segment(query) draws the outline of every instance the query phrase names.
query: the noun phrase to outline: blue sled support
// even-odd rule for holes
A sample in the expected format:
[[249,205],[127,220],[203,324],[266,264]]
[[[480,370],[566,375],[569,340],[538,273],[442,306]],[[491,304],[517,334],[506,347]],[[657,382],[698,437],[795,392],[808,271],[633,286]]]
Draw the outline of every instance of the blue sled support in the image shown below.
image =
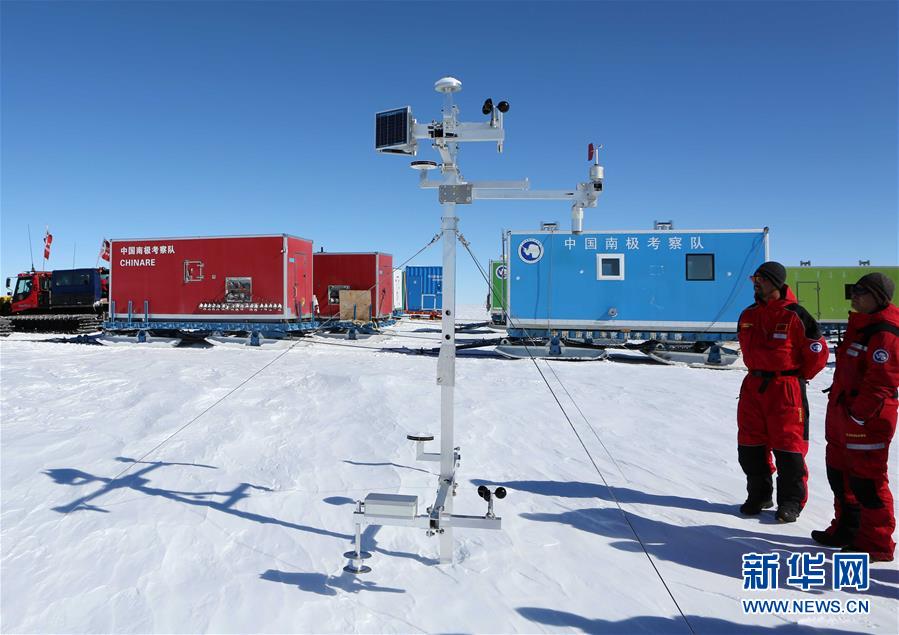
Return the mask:
[[738,340],[737,332],[696,332],[623,330],[619,331],[591,330],[570,330],[531,328],[508,328],[508,334],[509,338],[526,338],[550,340],[555,335],[561,336],[567,340],[586,343],[623,344],[629,341],[646,341],[651,340],[681,342],[729,342]]
[[103,323],[103,329],[108,333],[128,333],[136,331],[175,332],[191,333],[200,336],[204,334],[235,334],[258,333],[267,338],[274,338],[283,337],[293,334],[301,334],[313,331],[319,328],[320,323],[314,320],[287,322],[258,322],[226,321],[218,322],[187,321],[122,320],[108,320]]

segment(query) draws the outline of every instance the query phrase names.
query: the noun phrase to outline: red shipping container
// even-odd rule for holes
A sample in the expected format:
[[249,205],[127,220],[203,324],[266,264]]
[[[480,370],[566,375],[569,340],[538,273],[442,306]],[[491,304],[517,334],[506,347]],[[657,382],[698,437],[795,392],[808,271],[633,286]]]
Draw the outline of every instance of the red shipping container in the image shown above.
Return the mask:
[[272,321],[312,319],[312,241],[283,234],[273,235],[142,239],[115,239],[111,241],[110,303],[115,302],[113,319],[128,317],[129,304],[134,318],[143,318],[146,306],[151,320],[237,320]]
[[370,253],[340,253],[318,252],[313,255],[315,273],[314,288],[321,316],[330,317],[339,314],[339,293],[340,289],[355,290],[371,290],[372,305],[372,318],[385,318],[391,316],[393,309],[393,274],[392,255],[378,252]]

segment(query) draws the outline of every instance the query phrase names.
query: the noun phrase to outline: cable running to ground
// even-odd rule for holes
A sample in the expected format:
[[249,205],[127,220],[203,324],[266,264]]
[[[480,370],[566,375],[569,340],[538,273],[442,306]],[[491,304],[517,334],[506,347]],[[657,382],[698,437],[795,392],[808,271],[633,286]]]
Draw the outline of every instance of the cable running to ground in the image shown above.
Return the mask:
[[[274,358],[245,379],[223,396],[194,417],[189,421],[167,437],[153,448],[140,457],[133,463],[113,477],[113,482],[126,474],[137,464],[161,448],[172,439],[199,419],[208,412],[221,403],[253,379],[263,371],[272,365],[305,340],[299,339]],[[428,243],[413,255],[395,269],[400,268],[424,251],[440,238],[438,234]]]
[[[426,250],[440,238],[440,234],[436,234],[431,240],[414,254],[402,263],[392,268],[391,273],[401,269],[409,262]],[[325,328],[327,324],[340,320],[339,312],[338,315],[331,317],[314,329],[311,329],[311,333],[319,332]],[[378,282],[374,284],[365,291],[370,291],[377,286]]]
[[[525,349],[534,365],[566,419],[569,425],[588,457],[595,470],[599,476],[641,547],[644,553],[691,633],[696,633],[690,622],[684,613],[641,538],[637,532],[630,519],[617,497],[614,490],[609,484],[561,403],[555,392],[537,363],[526,344]],[[479,262],[471,251],[467,242],[460,234],[460,240],[468,252],[488,286],[490,289],[490,281]],[[508,310],[504,307],[507,317],[511,323]],[[564,386],[556,375],[557,381]],[[614,461],[613,457],[609,454],[610,458]],[[592,428],[588,421],[588,427]]]
[[[587,425],[610,459],[624,479],[629,483],[629,480],[612,454],[608,449],[565,385],[561,380],[552,365],[546,360],[546,365],[550,370]],[[460,241],[473,259],[478,270],[489,286],[490,284],[485,271],[475,257],[468,244],[463,237]],[[502,306],[511,324],[512,320],[509,313],[505,298],[501,300]],[[529,345],[525,344],[524,346],[532,362],[537,366],[537,361],[531,353]],[[513,328],[519,328],[513,323]],[[528,333],[527,329],[521,329]]]

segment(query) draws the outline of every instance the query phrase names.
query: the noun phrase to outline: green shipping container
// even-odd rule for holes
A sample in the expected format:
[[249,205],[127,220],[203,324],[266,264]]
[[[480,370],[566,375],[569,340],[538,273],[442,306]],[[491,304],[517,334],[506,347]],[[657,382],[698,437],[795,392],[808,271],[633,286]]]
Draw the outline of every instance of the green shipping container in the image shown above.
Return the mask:
[[881,267],[862,266],[848,267],[827,267],[801,266],[799,267],[787,267],[787,283],[796,295],[799,303],[814,317],[820,322],[825,323],[846,324],[850,308],[850,288],[863,275],[873,272],[880,272],[890,277],[899,287],[899,266]]
[[507,287],[508,267],[502,260],[491,260],[489,269],[491,278],[490,291],[490,306],[491,312],[500,313],[504,312],[504,308],[507,301]]

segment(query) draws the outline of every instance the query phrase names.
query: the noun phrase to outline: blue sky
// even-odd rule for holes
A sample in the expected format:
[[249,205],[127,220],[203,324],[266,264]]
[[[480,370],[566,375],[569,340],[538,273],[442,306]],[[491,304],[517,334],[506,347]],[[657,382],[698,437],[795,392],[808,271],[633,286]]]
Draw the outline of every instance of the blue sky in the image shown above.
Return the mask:
[[[847,265],[861,258],[883,265],[899,262],[897,201],[897,4],[893,2],[277,2],[6,2],[0,4],[2,69],[1,265],[4,278],[30,267],[26,226],[30,223],[37,266],[44,225],[55,235],[50,267],[65,268],[95,265],[102,238],[292,232],[332,251],[385,251],[404,261],[440,228],[436,192],[419,190],[407,159],[373,152],[373,116],[376,111],[410,104],[420,122],[439,117],[441,101],[432,84],[446,74],[464,82],[457,100],[463,120],[481,120],[480,107],[486,97],[509,100],[504,154],[490,144],[465,144],[459,158],[467,179],[531,179],[532,189],[570,188],[587,177],[586,143],[602,143],[607,182],[598,207],[586,210],[585,229],[648,229],[655,220],[674,220],[676,228],[771,227],[772,256],[788,264]],[[480,201],[458,209],[463,232],[482,261],[499,254],[501,229],[525,229],[553,219],[568,227],[570,210],[565,202]],[[464,253],[459,254],[459,301],[482,302],[487,288]],[[440,264],[440,250],[433,248],[413,264]],[[438,158],[424,146],[418,159]]]

